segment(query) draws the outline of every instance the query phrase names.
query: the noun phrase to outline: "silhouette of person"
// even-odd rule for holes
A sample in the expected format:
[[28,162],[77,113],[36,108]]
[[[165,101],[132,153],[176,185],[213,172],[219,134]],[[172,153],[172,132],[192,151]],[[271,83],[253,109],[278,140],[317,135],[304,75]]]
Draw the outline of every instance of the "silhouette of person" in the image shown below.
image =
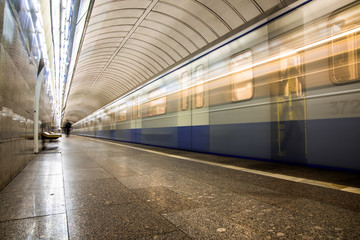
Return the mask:
[[70,134],[71,126],[72,126],[70,122],[67,120],[64,126],[64,130],[67,138]]

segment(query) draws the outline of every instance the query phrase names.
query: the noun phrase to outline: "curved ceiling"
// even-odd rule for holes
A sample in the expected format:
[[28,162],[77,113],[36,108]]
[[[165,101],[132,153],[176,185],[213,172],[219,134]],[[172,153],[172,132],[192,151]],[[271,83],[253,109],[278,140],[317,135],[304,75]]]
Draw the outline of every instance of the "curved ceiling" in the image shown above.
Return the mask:
[[144,83],[163,71],[173,66],[183,59],[192,55],[198,51],[202,51],[225,35],[236,33],[243,27],[253,23],[286,6],[296,0],[158,0],[96,0],[91,11],[91,16],[85,34],[74,72],[63,118],[75,122],[123,95],[138,86]]

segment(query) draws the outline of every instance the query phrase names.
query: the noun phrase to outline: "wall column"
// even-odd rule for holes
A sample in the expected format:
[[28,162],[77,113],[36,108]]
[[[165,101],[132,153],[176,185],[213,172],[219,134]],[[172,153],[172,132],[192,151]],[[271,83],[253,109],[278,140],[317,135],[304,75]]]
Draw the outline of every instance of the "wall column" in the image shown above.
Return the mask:
[[41,88],[43,84],[44,76],[44,63],[43,59],[41,59],[39,64],[38,73],[36,81],[35,92],[34,111],[34,153],[38,153],[39,151],[39,112],[40,98]]

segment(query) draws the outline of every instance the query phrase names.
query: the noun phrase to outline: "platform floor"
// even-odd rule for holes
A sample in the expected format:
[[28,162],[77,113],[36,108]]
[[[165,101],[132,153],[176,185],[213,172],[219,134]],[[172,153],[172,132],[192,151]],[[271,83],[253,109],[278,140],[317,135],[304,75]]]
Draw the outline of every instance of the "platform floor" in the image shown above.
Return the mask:
[[56,143],[49,143],[47,150],[37,156],[0,194],[0,239],[360,239],[360,176],[356,173],[347,173],[232,158],[124,143],[118,143],[75,136],[71,136]]

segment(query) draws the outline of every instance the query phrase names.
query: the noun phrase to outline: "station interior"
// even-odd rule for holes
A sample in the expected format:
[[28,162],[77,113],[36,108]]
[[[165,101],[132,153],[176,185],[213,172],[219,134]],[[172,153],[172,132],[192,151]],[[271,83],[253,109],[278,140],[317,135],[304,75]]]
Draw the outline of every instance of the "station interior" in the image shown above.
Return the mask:
[[360,239],[360,2],[355,0],[181,0],[0,0],[0,239],[303,239]]

